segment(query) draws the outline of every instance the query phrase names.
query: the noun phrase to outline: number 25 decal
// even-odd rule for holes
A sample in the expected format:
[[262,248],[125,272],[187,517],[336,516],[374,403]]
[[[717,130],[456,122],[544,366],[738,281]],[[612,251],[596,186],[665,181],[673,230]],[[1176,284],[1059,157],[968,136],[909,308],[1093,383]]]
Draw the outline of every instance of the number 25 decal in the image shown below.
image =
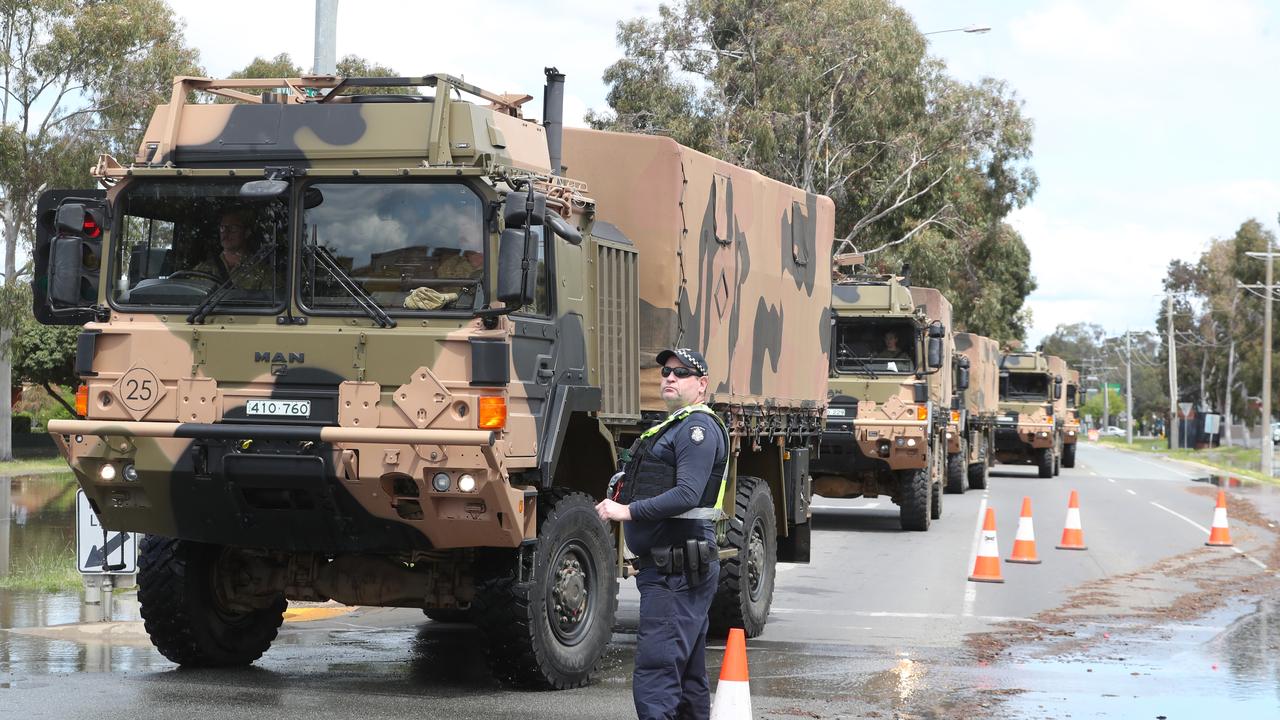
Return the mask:
[[153,388],[151,380],[143,380],[129,379],[126,383],[127,391],[126,400],[134,400],[146,402],[152,399],[153,395]]

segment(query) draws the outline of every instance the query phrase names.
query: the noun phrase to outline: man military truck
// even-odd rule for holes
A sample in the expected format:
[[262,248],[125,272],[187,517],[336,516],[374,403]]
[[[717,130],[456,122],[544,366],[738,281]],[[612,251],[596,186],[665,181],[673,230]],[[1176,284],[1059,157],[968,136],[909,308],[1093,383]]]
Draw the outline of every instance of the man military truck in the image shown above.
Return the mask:
[[1031,464],[1037,467],[1039,477],[1048,478],[1057,475],[1061,448],[1059,425],[1056,418],[1055,403],[1062,393],[1063,379],[1051,372],[1048,357],[1041,352],[1013,351],[1002,355],[1000,363],[999,407],[995,440],[996,460],[1003,464]]
[[898,276],[871,274],[857,270],[861,255],[839,255],[836,262],[854,268],[833,285],[827,425],[821,441],[819,457],[811,463],[814,493],[825,497],[846,498],[888,496],[900,507],[900,524],[903,530],[928,531],[931,520],[940,518],[946,458],[946,428],[950,420],[952,371],[950,327],[951,305],[937,290],[910,287]]
[[971,333],[956,333],[954,337],[956,354],[968,361],[968,383],[966,388],[958,393],[965,420],[963,429],[967,444],[967,480],[970,488],[985,489],[988,483],[988,471],[995,458],[995,432],[998,410],[1000,359],[999,344],[993,339]]
[[[543,125],[522,117],[527,96],[495,94],[444,74],[412,78],[176,79],[170,101],[156,110],[132,163],[101,156],[94,171],[103,189],[47,192],[39,203],[35,313],[44,323],[86,323],[77,348],[79,418],[48,425],[104,527],[142,533],[139,598],[147,632],[163,655],[185,666],[244,665],[268,650],[289,600],[421,608],[430,616],[470,620],[482,629],[494,674],[519,684],[565,689],[587,683],[612,634],[623,544],[594,514],[626,445],[664,415],[655,354],[669,345],[697,348],[710,361],[710,403],[729,428],[732,459],[718,525],[722,571],[711,620],[718,631],[734,624],[758,635],[770,610],[777,559],[808,561],[810,457],[821,431],[825,403],[834,204],[658,137],[562,129],[563,76],[548,68]],[[370,94],[395,85],[420,94]]]
[[1064,396],[1065,411],[1063,417],[1061,466],[1069,468],[1074,468],[1081,426],[1079,416],[1079,405],[1081,401],[1080,380],[1080,374],[1078,370],[1068,369],[1065,374],[1065,385]]

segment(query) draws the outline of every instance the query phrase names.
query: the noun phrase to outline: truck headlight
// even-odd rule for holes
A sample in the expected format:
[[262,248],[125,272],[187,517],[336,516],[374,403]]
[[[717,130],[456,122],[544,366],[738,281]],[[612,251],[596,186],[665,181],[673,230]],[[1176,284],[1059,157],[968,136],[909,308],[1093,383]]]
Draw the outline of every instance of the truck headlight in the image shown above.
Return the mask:
[[445,492],[450,489],[451,481],[450,477],[447,473],[439,472],[434,475],[432,479],[432,485],[435,490],[439,492]]

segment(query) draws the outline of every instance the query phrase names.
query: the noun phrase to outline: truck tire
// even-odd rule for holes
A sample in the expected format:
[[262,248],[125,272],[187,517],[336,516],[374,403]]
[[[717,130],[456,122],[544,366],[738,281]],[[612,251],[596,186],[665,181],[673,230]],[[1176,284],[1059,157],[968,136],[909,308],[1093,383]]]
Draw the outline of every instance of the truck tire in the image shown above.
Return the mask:
[[1070,444],[1064,445],[1062,454],[1061,465],[1067,468],[1074,468],[1077,444],[1075,442]]
[[567,689],[586,685],[599,664],[612,633],[617,607],[618,588],[615,540],[596,514],[594,499],[583,493],[557,488],[541,491],[538,500],[538,543],[522,583],[515,574],[514,562],[496,562],[480,571],[470,619],[479,626],[487,641],[487,656],[493,674],[501,680],[528,687]]
[[936,520],[940,519],[942,515],[943,491],[943,483],[941,481],[931,484],[930,515],[931,520]]
[[930,505],[931,493],[931,483],[927,468],[898,471],[899,491],[900,521],[901,529],[909,531],[927,531],[930,525],[931,515]]
[[1049,478],[1053,476],[1053,472],[1055,461],[1052,447],[1041,449],[1037,464],[1040,478]]
[[970,488],[981,490],[987,488],[988,476],[989,469],[985,460],[968,465],[968,480]]
[[1053,464],[1053,476],[1057,476],[1060,474],[1061,464],[1060,460],[1061,458],[1060,454],[1055,454]]
[[729,521],[727,536],[728,547],[734,551],[733,555],[721,559],[717,591],[709,612],[709,633],[718,636],[727,635],[730,627],[743,628],[747,637],[756,637],[763,631],[769,614],[776,575],[777,535],[773,501],[767,483],[757,477],[738,475],[734,509],[734,515]]
[[947,455],[947,478],[945,492],[955,494],[963,494],[967,488],[966,466],[967,450],[963,442],[959,453]]
[[138,596],[145,629],[157,650],[168,659],[185,667],[228,667],[249,665],[263,655],[277,635],[287,603],[282,593],[267,607],[250,611],[232,610],[221,606],[215,590],[221,546],[147,535],[140,542]]

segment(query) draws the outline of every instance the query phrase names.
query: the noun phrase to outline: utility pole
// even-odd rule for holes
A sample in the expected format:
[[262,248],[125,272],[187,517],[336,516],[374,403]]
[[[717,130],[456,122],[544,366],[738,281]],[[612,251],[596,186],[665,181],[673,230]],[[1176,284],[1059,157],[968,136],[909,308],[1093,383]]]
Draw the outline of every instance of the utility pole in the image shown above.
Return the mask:
[[332,75],[336,73],[336,52],[337,12],[338,0],[315,0],[314,53],[312,72],[317,75]]
[[[1268,476],[1273,476],[1273,447],[1271,426],[1272,420],[1272,386],[1271,377],[1272,355],[1272,301],[1274,296],[1273,261],[1275,255],[1273,251],[1271,234],[1268,234],[1266,253],[1247,252],[1248,257],[1264,259],[1266,263],[1265,284],[1262,289],[1264,302],[1264,330],[1263,334],[1264,356],[1262,388],[1260,393],[1262,405],[1261,434],[1261,472]],[[1255,290],[1255,286],[1239,285],[1246,289]]]
[[1130,332],[1126,329],[1125,338],[1125,344],[1126,378],[1125,384],[1126,390],[1127,444],[1133,445],[1133,413],[1132,390],[1132,377],[1131,368],[1132,364]]
[[1177,406],[1178,402],[1177,385],[1177,372],[1173,312],[1173,292],[1166,292],[1167,331],[1168,345],[1168,367],[1170,402],[1169,426],[1166,431],[1170,442],[1170,449],[1178,449],[1178,427]]

